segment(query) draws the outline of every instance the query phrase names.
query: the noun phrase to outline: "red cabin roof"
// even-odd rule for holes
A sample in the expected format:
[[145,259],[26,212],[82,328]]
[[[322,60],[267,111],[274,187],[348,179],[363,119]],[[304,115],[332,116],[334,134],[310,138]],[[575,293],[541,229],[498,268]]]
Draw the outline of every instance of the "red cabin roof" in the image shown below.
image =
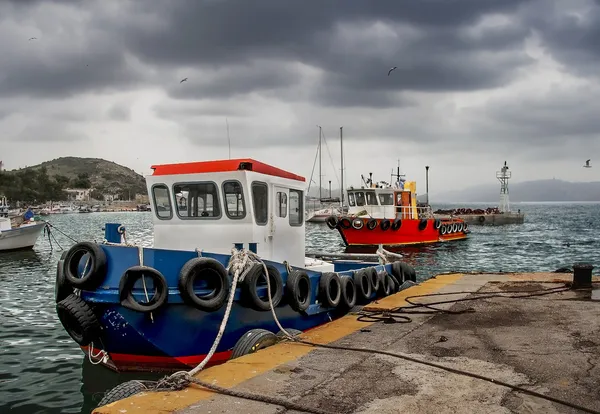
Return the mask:
[[305,182],[305,178],[300,176],[266,164],[252,159],[233,159],[229,160],[223,160],[183,163],[156,165],[151,167],[154,171],[152,175],[171,175],[188,174],[205,173],[228,172],[238,171],[242,170],[255,172],[278,177]]

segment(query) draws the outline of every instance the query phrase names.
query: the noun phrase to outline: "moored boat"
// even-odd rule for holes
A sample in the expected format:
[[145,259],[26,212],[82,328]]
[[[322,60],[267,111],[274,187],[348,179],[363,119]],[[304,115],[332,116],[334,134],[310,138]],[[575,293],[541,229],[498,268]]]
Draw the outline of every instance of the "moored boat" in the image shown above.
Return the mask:
[[31,219],[28,215],[26,220],[20,216],[9,218],[9,206],[5,197],[0,197],[0,251],[9,251],[25,249],[29,249],[34,246],[42,231],[45,226],[45,222],[37,222]]
[[417,205],[416,182],[403,180],[398,172],[395,185],[384,182],[374,183],[371,178],[365,181],[366,187],[356,188],[351,187],[347,189],[347,198],[349,206],[348,215],[340,217],[336,216],[329,217],[326,222],[329,228],[338,230],[346,246],[396,246],[434,243],[455,240],[467,239],[469,233],[468,226],[464,220],[452,217],[440,219],[435,218],[429,205]]
[[[239,159],[153,166],[154,173],[146,178],[152,209],[154,232],[154,247],[132,246],[123,226],[118,223],[106,223],[104,243],[79,242],[66,252],[57,265],[56,293],[57,313],[64,328],[90,359],[118,371],[170,371],[194,366],[211,354],[209,364],[219,363],[255,350],[275,341],[278,328],[274,313],[284,329],[304,331],[346,314],[353,306],[397,291],[405,280],[416,280],[414,269],[401,262],[382,264],[353,261],[327,261],[305,257],[304,178],[266,164],[249,159]],[[222,336],[217,334],[222,323],[226,323]],[[271,292],[269,301],[267,277]],[[214,355],[209,353],[215,343]]]

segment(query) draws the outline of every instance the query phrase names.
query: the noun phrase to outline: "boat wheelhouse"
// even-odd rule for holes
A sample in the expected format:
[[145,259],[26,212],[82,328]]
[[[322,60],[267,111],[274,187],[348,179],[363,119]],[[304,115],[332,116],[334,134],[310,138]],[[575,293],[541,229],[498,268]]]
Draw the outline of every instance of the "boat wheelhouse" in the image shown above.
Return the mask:
[[[405,280],[417,280],[413,268],[401,262],[383,264],[353,260],[327,261],[305,257],[304,178],[249,158],[152,166],[153,174],[146,177],[154,229],[154,247],[133,246],[126,238],[126,230],[118,223],[106,223],[104,243],[80,242],[71,247],[58,262],[56,289],[57,313],[65,329],[91,359],[118,371],[133,370],[171,371],[195,365],[207,358],[210,364],[225,362],[229,358],[253,352],[263,344],[274,341],[277,325],[273,318],[266,283],[270,283],[272,304],[279,321],[285,329],[304,331],[346,314],[354,305],[397,292]],[[217,334],[225,315],[229,315],[223,336]],[[219,338],[214,355],[207,356],[215,338]]]
[[347,192],[348,208],[348,216],[337,217],[332,215],[327,221],[329,228],[338,230],[346,246],[395,246],[433,243],[443,241],[466,239],[469,232],[467,224],[463,220],[454,218],[436,219],[429,205],[421,205],[417,204],[416,182],[401,180],[398,172],[398,179],[395,186],[385,182],[373,183],[372,179],[366,180],[367,185],[360,188],[348,187]]

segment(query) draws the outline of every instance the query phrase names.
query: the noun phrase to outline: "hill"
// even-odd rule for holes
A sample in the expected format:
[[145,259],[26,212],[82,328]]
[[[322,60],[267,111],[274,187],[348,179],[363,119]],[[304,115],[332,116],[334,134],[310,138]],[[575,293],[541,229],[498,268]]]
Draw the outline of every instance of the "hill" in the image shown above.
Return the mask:
[[[549,179],[514,183],[509,183],[509,193],[511,201],[517,201],[529,202],[538,201],[542,202],[549,201],[600,201],[600,182],[571,182],[555,179]],[[499,194],[500,188],[499,184],[493,185],[486,185],[471,187],[457,191],[440,193],[431,195],[431,199],[440,202],[493,202],[497,204],[500,196]]]
[[102,194],[118,195],[125,199],[136,194],[147,194],[144,177],[131,169],[107,160],[95,158],[61,157],[41,164],[16,170],[4,171],[0,174],[0,193],[4,193],[9,199],[30,202],[36,201],[41,202],[51,200],[63,200],[67,198],[62,190],[69,188],[94,188],[93,198],[100,199]]

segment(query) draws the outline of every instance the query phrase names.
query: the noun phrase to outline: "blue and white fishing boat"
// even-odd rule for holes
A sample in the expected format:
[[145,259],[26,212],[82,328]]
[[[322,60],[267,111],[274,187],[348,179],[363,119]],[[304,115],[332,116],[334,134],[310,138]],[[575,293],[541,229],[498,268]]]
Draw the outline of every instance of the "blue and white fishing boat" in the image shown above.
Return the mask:
[[45,222],[37,222],[33,220],[33,212],[27,211],[23,217],[20,217],[19,223],[9,217],[9,206],[5,197],[0,195],[0,251],[10,251],[30,249],[34,246],[45,226]]
[[[172,371],[192,367],[203,361],[213,345],[219,343],[208,362],[214,364],[252,352],[277,340],[278,325],[275,316],[286,331],[305,331],[344,315],[354,306],[396,292],[404,281],[415,279],[414,269],[398,261],[384,264],[354,260],[327,261],[305,257],[304,178],[249,158],[152,166],[153,174],[146,177],[154,230],[154,244],[152,248],[138,246],[127,239],[126,229],[118,223],[106,223],[104,243],[80,242],[71,247],[58,262],[56,285],[57,313],[65,329],[91,360],[118,371]],[[226,328],[218,335],[221,326]]]

